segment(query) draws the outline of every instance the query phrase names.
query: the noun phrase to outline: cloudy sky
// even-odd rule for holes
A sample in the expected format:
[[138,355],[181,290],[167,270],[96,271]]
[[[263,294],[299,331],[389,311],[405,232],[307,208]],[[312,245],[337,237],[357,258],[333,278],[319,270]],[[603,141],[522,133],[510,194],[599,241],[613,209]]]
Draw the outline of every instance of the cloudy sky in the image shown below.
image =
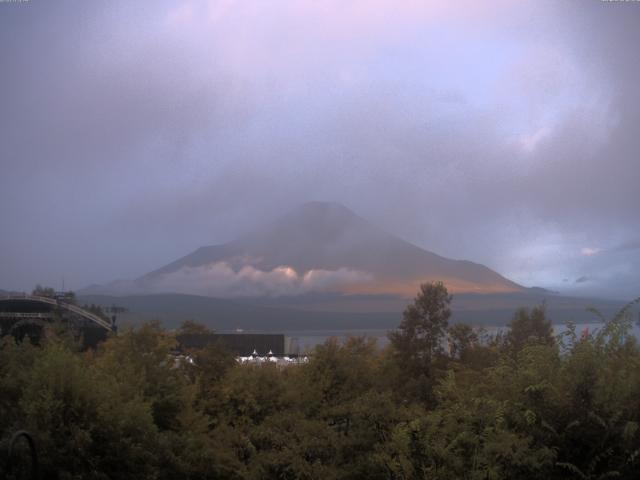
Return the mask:
[[234,0],[73,1],[31,0],[0,3],[0,289],[29,289],[36,283],[77,288],[118,278],[137,277],[203,245],[224,242],[307,201],[326,200],[340,202],[371,221],[424,248],[446,256],[481,262],[525,286],[541,286],[565,292],[627,299],[640,295],[640,2],[560,1]]

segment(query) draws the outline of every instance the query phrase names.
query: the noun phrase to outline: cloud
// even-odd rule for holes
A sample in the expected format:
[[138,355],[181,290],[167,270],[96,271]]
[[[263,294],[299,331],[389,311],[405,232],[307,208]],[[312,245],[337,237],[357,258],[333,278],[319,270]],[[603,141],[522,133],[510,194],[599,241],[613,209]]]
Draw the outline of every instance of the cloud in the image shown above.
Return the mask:
[[[483,263],[530,286],[581,276],[585,263],[603,259],[622,268],[630,262],[624,255],[580,254],[583,245],[626,245],[640,235],[638,206],[640,94],[636,50],[619,46],[640,44],[639,8],[600,2],[490,1],[285,0],[273,3],[256,0],[164,0],[135,2],[115,0],[108,2],[32,2],[28,8],[5,8],[0,19],[0,37],[8,47],[0,59],[4,87],[0,92],[0,213],[8,227],[0,240],[0,281],[8,288],[30,288],[36,283],[59,284],[62,275],[73,288],[123,277],[136,277],[204,245],[224,242],[311,199],[339,201],[380,226],[438,254]],[[605,277],[614,285],[628,284],[633,274]]]
[[524,151],[528,153],[532,153],[541,142],[548,136],[550,132],[547,127],[542,127],[534,132],[529,134],[525,134],[520,137],[520,143]]
[[580,252],[584,256],[594,256],[600,253],[602,250],[598,248],[590,247],[583,247]]
[[148,292],[172,292],[203,295],[217,297],[270,296],[295,295],[312,292],[341,292],[353,286],[367,284],[372,280],[372,276],[367,273],[345,268],[334,270],[315,269],[300,274],[289,266],[280,266],[268,271],[260,270],[248,265],[236,270],[223,261],[198,267],[184,267],[177,271],[155,277],[138,286]]
[[630,240],[618,245],[615,247],[610,249],[609,251],[614,252],[631,252],[640,249],[640,240],[636,239],[634,240]]

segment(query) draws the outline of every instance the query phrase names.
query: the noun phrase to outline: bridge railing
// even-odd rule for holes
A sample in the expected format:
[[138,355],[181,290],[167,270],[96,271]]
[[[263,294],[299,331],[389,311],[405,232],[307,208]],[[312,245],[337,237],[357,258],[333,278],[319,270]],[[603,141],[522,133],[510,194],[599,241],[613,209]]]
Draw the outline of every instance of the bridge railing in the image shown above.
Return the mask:
[[111,324],[100,317],[81,308],[75,305],[62,302],[58,303],[65,308],[84,317],[94,321],[96,323],[111,331],[112,329]]
[[20,312],[0,312],[0,318],[10,318],[43,319],[47,320],[52,318],[52,313],[42,313]]

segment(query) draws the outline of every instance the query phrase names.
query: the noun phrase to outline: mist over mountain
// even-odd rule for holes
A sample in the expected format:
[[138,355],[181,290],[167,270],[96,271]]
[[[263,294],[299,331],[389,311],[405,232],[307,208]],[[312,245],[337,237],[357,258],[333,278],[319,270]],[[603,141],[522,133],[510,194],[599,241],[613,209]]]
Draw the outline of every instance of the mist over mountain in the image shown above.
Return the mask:
[[112,293],[164,293],[169,292],[224,297],[297,295],[312,292],[413,295],[421,282],[442,280],[452,292],[498,293],[523,291],[523,287],[507,279],[483,265],[463,260],[452,260],[420,248],[378,228],[340,204],[324,202],[310,202],[267,224],[224,244],[201,247],[192,253],[130,282],[116,282],[110,286]]

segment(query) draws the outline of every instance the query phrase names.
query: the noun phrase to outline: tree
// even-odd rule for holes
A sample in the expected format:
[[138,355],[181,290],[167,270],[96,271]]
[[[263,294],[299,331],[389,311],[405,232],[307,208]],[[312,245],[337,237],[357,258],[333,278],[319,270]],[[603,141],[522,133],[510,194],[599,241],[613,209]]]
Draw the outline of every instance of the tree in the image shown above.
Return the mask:
[[464,361],[470,352],[476,345],[478,341],[478,336],[469,325],[458,323],[448,328],[448,336],[450,348],[450,354],[452,358]]
[[527,345],[553,345],[555,341],[551,321],[547,319],[545,305],[535,306],[530,312],[527,308],[521,308],[516,311],[514,317],[508,325],[509,329],[506,340],[508,344],[514,351],[518,351]]
[[22,386],[21,398],[16,401],[15,407],[24,428],[34,433],[41,467],[45,478],[56,478],[54,471],[62,478],[82,478],[91,479],[158,478],[152,474],[155,469],[154,460],[158,447],[156,440],[157,430],[153,423],[150,405],[139,396],[129,394],[113,377],[105,375],[93,367],[88,358],[67,350],[62,344],[52,344],[38,351]]
[[33,288],[32,295],[34,296],[38,296],[51,298],[55,298],[56,293],[54,289],[50,287],[43,287],[43,286],[39,284],[38,283],[34,289]]
[[[422,283],[420,290],[413,303],[406,308],[403,314],[403,319],[397,330],[389,335],[392,350],[393,362],[399,370],[398,380],[403,379],[403,384],[407,386],[414,394],[423,399],[428,396],[432,386],[433,366],[434,357],[443,352],[443,343],[451,314],[450,305],[452,298],[442,282]],[[407,384],[407,379],[412,385]]]
[[75,292],[71,291],[66,291],[68,292],[64,292],[62,296],[62,300],[67,303],[74,304],[74,306],[77,302],[77,298]]
[[205,325],[192,320],[184,320],[176,331],[176,335],[210,335],[215,332],[210,329]]
[[101,354],[95,364],[106,374],[111,375],[137,395],[141,395],[151,406],[154,421],[160,430],[177,430],[180,426],[180,413],[188,402],[189,393],[183,386],[187,382],[186,373],[181,363],[171,356],[171,351],[175,349],[176,343],[175,338],[163,329],[157,321],[143,324],[135,329],[128,329],[109,339],[101,345]]

